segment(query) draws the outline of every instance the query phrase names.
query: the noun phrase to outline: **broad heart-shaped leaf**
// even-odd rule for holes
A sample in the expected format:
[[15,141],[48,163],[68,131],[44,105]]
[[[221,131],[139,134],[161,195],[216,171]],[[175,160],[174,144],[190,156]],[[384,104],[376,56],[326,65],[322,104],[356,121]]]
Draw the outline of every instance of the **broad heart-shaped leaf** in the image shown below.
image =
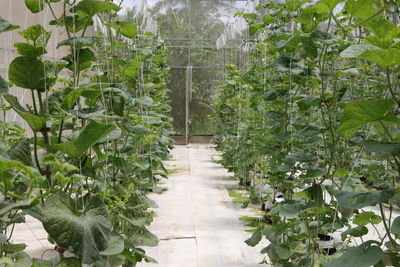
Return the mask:
[[8,94],[7,94],[3,96],[15,111],[26,121],[34,132],[40,131],[40,130],[46,126],[46,119],[35,115],[28,111],[20,105],[17,98],[12,95]]
[[0,17],[0,33],[13,30],[19,28],[19,26],[11,24],[7,21]]
[[8,88],[9,90],[7,82],[0,76],[0,95],[7,94],[8,92]]
[[84,128],[80,133],[78,137],[70,142],[67,142],[59,144],[54,144],[52,147],[61,151],[69,155],[74,158],[78,158],[88,149],[94,145],[100,140],[107,135],[116,128],[114,125],[106,124],[102,124],[94,121],[90,121]]
[[106,206],[100,197],[96,196],[89,196],[77,199],[73,199],[65,193],[58,193],[47,198],[43,206],[43,216],[41,220],[45,229],[51,238],[53,238],[59,246],[66,248],[79,255],[83,264],[91,264],[101,259],[99,252],[107,248],[111,233],[112,226]]
[[14,59],[10,65],[8,76],[10,81],[16,85],[20,87],[34,90],[34,89],[43,91],[46,85],[45,80],[45,68],[43,62],[34,57],[25,56],[21,56]]
[[28,9],[33,13],[38,13],[44,9],[45,5],[45,0],[25,0],[25,3]]
[[15,47],[17,48],[17,53],[23,56],[37,57],[47,53],[46,49],[42,47],[36,47],[30,44],[26,43],[15,43],[14,46]]
[[387,114],[394,106],[394,101],[387,99],[374,99],[366,100],[360,99],[362,100],[355,100],[350,102],[345,106],[343,116],[342,114],[341,123],[339,129],[339,134],[347,137],[352,136],[359,127],[366,125],[370,123],[379,122],[384,122],[399,123],[399,120],[395,116],[391,116]]
[[137,31],[137,27],[136,23],[129,23],[121,21],[117,21],[112,23],[111,22],[110,26],[115,29],[122,35],[128,38],[132,38],[135,37]]
[[358,209],[363,208],[369,206],[374,206],[380,203],[386,202],[393,197],[394,193],[393,189],[386,189],[381,191],[361,192],[350,192],[338,190],[334,190],[334,195],[338,201],[343,207],[353,209]]
[[113,10],[114,11],[119,11],[121,8],[117,5],[111,2],[102,1],[98,0],[84,0],[80,2],[77,5],[71,9],[71,12],[75,13],[79,11],[82,12],[90,17],[91,17],[99,13],[102,13]]
[[366,140],[360,143],[368,149],[368,151],[375,152],[385,152],[389,153],[398,152],[400,151],[400,143],[394,143],[382,142],[371,140]]
[[368,267],[372,266],[376,264],[381,260],[383,256],[383,252],[381,248],[377,246],[373,246],[370,241],[368,241],[357,247],[352,247],[348,249],[342,256],[332,261],[323,264],[324,267],[356,267],[354,266],[361,267]]

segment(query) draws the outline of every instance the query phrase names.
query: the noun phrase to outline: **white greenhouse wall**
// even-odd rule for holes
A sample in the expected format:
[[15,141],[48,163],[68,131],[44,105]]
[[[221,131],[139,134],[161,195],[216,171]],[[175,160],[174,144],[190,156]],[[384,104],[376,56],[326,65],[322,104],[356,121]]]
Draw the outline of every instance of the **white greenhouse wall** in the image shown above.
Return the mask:
[[[20,29],[0,34],[0,75],[7,80],[8,67],[13,59],[17,56],[16,50],[13,46],[14,43],[24,41],[22,37],[18,34],[18,31],[23,30],[34,24],[40,24],[44,26],[47,31],[53,31],[47,47],[48,53],[43,57],[47,59],[59,59],[66,55],[66,50],[60,49],[56,49],[57,43],[67,38],[63,28],[53,26],[49,26],[49,22],[54,19],[50,11],[47,7],[41,12],[35,15],[26,8],[24,0],[0,0],[0,16],[13,24],[19,25]],[[27,104],[31,103],[31,96],[29,90],[14,87],[9,90],[13,95],[17,96],[23,106]],[[9,111],[4,119],[1,113],[0,119],[7,121],[18,121],[25,129],[29,128],[19,115],[12,111]],[[57,16],[61,15],[62,7],[62,3],[52,3],[53,9]]]

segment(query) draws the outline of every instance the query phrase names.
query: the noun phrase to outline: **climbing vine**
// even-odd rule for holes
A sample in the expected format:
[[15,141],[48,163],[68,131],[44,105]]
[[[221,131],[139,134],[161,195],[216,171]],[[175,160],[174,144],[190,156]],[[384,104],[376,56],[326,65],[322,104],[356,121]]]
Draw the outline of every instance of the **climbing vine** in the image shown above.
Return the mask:
[[[171,123],[166,85],[169,70],[166,65],[165,46],[157,37],[150,33],[138,33],[136,24],[119,20],[118,12],[122,3],[116,4],[111,1],[34,0],[25,2],[28,9],[34,13],[40,13],[47,7],[54,19],[49,23],[58,27],[66,33],[67,39],[58,43],[58,49],[68,51],[63,59],[52,61],[45,59],[46,47],[52,32],[47,31],[45,25],[33,25],[18,32],[25,41],[14,44],[18,55],[9,65],[8,82],[0,78],[1,107],[4,117],[12,108],[29,126],[29,132],[12,122],[1,122],[0,153],[0,190],[2,199],[0,205],[0,266],[133,266],[139,261],[156,262],[145,254],[142,246],[157,246],[158,238],[145,228],[151,223],[154,213],[148,209],[157,206],[147,195],[148,191],[159,193],[164,190],[156,184],[168,173],[161,162],[169,157]],[[27,214],[41,221],[59,257],[51,261],[32,259],[23,251],[27,245],[12,243],[14,224],[23,223]],[[27,90],[31,98],[30,105],[23,106],[16,97],[9,93],[9,85],[18,90]],[[20,28],[0,18],[0,33]],[[104,31],[90,34],[96,19]],[[54,4],[63,7],[59,15],[55,11]]]
[[263,262],[281,266],[400,266],[400,219],[396,212],[400,206],[399,200],[399,75],[400,57],[399,5],[398,1],[321,0],[317,1],[286,0],[282,1],[267,1],[257,7],[258,14],[240,13],[249,23],[249,31],[255,38],[252,58],[245,71],[229,65],[227,83],[222,87],[217,106],[218,135],[215,139],[218,149],[223,152],[221,162],[240,179],[240,184],[248,191],[249,199],[242,204],[258,203],[265,215],[254,219],[252,236],[245,242],[252,247],[265,238],[270,244],[260,251],[268,255]]

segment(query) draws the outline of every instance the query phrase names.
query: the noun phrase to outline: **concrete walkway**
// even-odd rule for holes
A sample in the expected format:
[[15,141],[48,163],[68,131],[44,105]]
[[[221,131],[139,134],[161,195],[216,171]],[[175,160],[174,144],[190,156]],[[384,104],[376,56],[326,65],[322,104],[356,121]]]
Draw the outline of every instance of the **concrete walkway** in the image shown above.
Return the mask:
[[[169,190],[159,195],[151,195],[152,199],[156,201],[159,206],[155,219],[150,227],[151,231],[159,237],[160,242],[157,248],[145,248],[148,255],[156,259],[161,267],[246,267],[257,266],[264,258],[260,253],[261,247],[250,248],[243,242],[250,237],[249,233],[244,232],[245,228],[239,220],[240,216],[251,214],[233,203],[227,192],[227,188],[235,186],[236,182],[232,180],[226,170],[212,160],[214,150],[208,145],[191,144],[187,146],[176,146],[172,152],[173,160],[166,163],[172,168],[177,170],[170,176],[165,185]],[[157,266],[149,263],[140,263],[139,267]]]

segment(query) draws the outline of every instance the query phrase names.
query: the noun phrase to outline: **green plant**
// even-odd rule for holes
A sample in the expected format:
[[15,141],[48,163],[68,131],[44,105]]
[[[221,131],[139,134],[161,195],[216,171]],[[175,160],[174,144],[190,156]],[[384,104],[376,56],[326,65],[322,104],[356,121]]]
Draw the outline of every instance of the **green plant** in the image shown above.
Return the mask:
[[[264,237],[270,241],[270,245],[262,250],[273,264],[287,266],[372,266],[399,266],[399,237],[396,229],[398,220],[394,218],[394,210],[397,205],[399,168],[398,163],[398,87],[399,55],[398,3],[394,1],[321,0],[314,3],[298,0],[268,1],[258,6],[261,14],[237,13],[248,20],[250,34],[258,36],[247,71],[240,71],[230,65],[227,69],[229,77],[222,90],[217,106],[218,136],[215,141],[219,149],[223,151],[221,163],[236,175],[254,197],[259,199],[260,206],[267,201],[271,207],[264,211],[268,223],[260,223],[247,243],[253,247]],[[342,233],[340,242],[333,243],[328,247],[322,247],[323,241],[329,241],[339,228]],[[375,229],[379,233],[373,240],[367,234]],[[360,242],[358,246],[351,245],[352,239]],[[378,207],[377,215],[370,207]],[[283,198],[277,200],[277,194],[283,194]]]
[[[33,25],[19,33],[26,42],[14,44],[19,56],[13,60],[9,68],[8,78],[12,84],[30,91],[32,103],[24,108],[13,95],[7,93],[7,83],[0,79],[3,109],[5,113],[10,107],[24,119],[31,128],[32,135],[28,137],[20,127],[4,122],[0,125],[5,129],[2,140],[1,176],[7,177],[0,185],[0,189],[4,199],[1,203],[1,264],[8,266],[20,261],[29,266],[45,266],[56,263],[31,258],[23,252],[24,244],[10,244],[12,224],[23,222],[24,213],[36,217],[43,225],[60,256],[56,262],[57,266],[80,266],[86,264],[97,266],[123,265],[132,266],[143,260],[154,262],[140,246],[157,246],[158,238],[145,228],[152,222],[153,212],[147,209],[157,205],[146,196],[149,191],[162,192],[156,183],[168,173],[161,162],[169,157],[171,123],[166,85],[169,70],[166,66],[165,47],[152,33],[137,34],[137,25],[119,20],[120,6],[109,1],[67,1],[26,1],[27,9],[36,14],[48,8],[55,19],[49,23],[65,29],[68,39],[59,42],[58,47],[65,47],[69,54],[60,60],[52,61],[43,59],[51,32],[46,31],[43,25]],[[89,28],[97,17],[108,34],[97,33],[93,36],[88,36]],[[0,20],[0,30],[12,30],[16,27]],[[62,13],[56,14],[53,8],[55,4],[63,6]],[[74,257],[64,257],[65,250],[71,252]]]

